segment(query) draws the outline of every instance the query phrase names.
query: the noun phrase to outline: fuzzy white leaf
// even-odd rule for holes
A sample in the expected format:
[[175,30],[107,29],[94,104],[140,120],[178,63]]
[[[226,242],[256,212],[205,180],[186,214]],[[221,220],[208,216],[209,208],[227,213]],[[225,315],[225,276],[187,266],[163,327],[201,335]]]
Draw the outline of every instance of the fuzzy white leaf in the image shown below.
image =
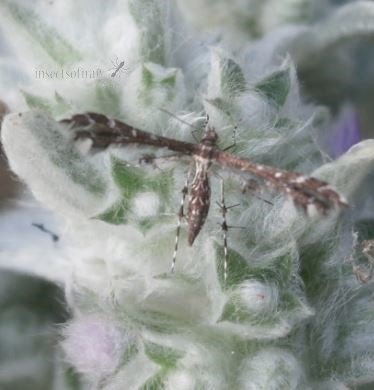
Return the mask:
[[338,44],[345,40],[349,40],[356,37],[371,36],[374,34],[374,4],[370,1],[359,1],[350,3],[332,13],[328,20],[317,24],[304,34],[297,38],[291,48],[291,52],[296,56],[296,62],[307,61],[309,55],[314,55]]
[[75,147],[66,127],[56,122],[41,112],[37,111],[32,111],[22,114],[11,114],[5,117],[2,128],[2,141],[11,167],[21,178],[27,182],[36,197],[51,208],[68,213],[91,215],[105,207],[105,202],[108,190],[108,185],[102,173],[94,164],[83,157]]
[[242,390],[277,390],[281,389],[288,390],[296,390],[302,388],[304,374],[302,368],[296,358],[290,352],[275,348],[266,348],[253,356],[244,360],[242,364],[240,377],[241,387]]

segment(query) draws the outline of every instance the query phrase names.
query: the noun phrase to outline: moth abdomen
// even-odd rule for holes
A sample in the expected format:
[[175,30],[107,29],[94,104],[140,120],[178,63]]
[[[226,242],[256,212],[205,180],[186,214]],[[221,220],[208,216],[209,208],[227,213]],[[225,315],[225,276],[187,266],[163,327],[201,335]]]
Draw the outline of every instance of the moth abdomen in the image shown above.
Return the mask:
[[209,211],[211,190],[208,176],[206,170],[201,171],[196,173],[196,175],[191,185],[190,190],[188,202],[187,214],[188,228],[188,244],[191,246],[198,235],[202,227],[203,227]]

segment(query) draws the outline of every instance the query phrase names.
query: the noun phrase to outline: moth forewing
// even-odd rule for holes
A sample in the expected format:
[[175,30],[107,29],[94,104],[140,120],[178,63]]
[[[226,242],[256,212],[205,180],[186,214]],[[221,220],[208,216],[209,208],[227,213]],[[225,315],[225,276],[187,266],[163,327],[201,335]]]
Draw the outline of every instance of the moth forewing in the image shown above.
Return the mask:
[[216,148],[218,137],[214,129],[208,126],[200,143],[195,144],[152,134],[130,126],[123,122],[107,118],[103,115],[94,113],[74,115],[71,119],[63,120],[62,123],[67,123],[73,128],[78,129],[75,136],[77,139],[88,138],[92,140],[94,148],[105,148],[111,145],[124,146],[130,144],[135,144],[145,146],[151,146],[159,149],[164,148],[177,152],[184,156],[190,156],[196,161],[201,158],[208,168],[212,162],[222,168],[249,174],[263,181],[264,185],[287,195],[293,199],[294,203],[305,211],[312,207],[317,209],[319,213],[326,214],[332,207],[346,207],[347,203],[344,198],[340,196],[336,190],[323,181],[297,173],[255,163],[247,159],[241,158]]
[[313,206],[323,215],[327,214],[329,210],[338,207],[343,208],[348,206],[347,201],[331,186],[326,182],[319,179],[294,172],[292,172],[261,164],[257,164],[247,159],[237,157],[233,155],[219,150],[215,150],[214,159],[221,167],[254,177],[261,180],[264,186],[285,194],[291,198],[295,204],[306,212]]

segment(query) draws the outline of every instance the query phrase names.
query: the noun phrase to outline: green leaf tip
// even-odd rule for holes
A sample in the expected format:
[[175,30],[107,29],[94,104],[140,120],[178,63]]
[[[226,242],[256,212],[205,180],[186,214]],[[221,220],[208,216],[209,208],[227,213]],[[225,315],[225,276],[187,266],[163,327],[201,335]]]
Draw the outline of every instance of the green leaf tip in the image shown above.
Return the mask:
[[97,104],[100,109],[100,111],[104,113],[108,116],[119,117],[121,113],[121,95],[118,89],[118,85],[110,80],[97,80],[95,87],[95,92],[96,96]]
[[76,62],[82,59],[78,51],[61,36],[55,28],[49,26],[43,21],[33,11],[13,2],[3,1],[3,5],[7,8],[14,21],[25,29],[28,35],[41,46],[44,51],[60,66]]
[[53,98],[48,98],[34,94],[28,92],[24,90],[20,90],[27,104],[30,109],[37,109],[42,111],[54,117],[60,116],[65,114],[71,110],[71,105],[60,95],[56,91]]
[[290,90],[291,83],[290,68],[285,68],[287,69],[277,71],[268,76],[255,86],[255,90],[256,90],[269,100],[271,103],[277,107],[282,107],[286,101]]
[[148,358],[160,366],[167,369],[174,368],[181,357],[183,357],[183,353],[174,349],[149,342],[145,342],[145,353]]
[[224,95],[235,96],[246,91],[246,81],[243,73],[239,65],[232,59],[228,58],[223,61],[221,67],[222,65],[222,91]]
[[165,210],[166,206],[170,199],[173,180],[172,171],[163,171],[158,174],[148,174],[142,169],[134,165],[124,161],[112,155],[111,160],[111,170],[113,180],[121,194],[121,199],[116,202],[104,212],[94,218],[116,225],[121,224],[126,224],[130,219],[137,223],[139,228],[144,231],[149,229],[164,219],[158,215],[140,218],[136,218],[131,211],[131,205],[137,194],[144,192],[154,192],[159,196],[160,202],[160,209],[156,211],[160,214]]
[[218,77],[220,88],[220,93],[221,97],[228,98],[235,97],[245,92],[247,88],[246,81],[244,74],[239,64],[225,54],[222,50],[214,49],[212,52],[212,56],[211,83],[215,84]]
[[140,390],[163,390],[166,388],[165,383],[167,372],[166,370],[160,370],[160,372],[148,379],[139,389]]
[[142,65],[141,70],[141,84],[139,90],[139,96],[142,100],[144,105],[152,105],[157,98],[157,96],[161,93],[168,102],[172,101],[178,93],[178,89],[181,83],[181,74],[179,69],[175,68],[163,68],[163,67],[153,63],[147,63]]
[[160,195],[163,199],[168,200],[171,190],[171,186],[173,183],[172,170],[164,171],[157,175],[147,175],[144,170],[133,165],[125,162],[113,156],[111,161],[112,169],[112,174],[114,181],[121,192],[124,199],[130,199],[137,193],[142,191],[153,191]]
[[165,48],[164,17],[160,1],[153,0],[144,0],[140,2],[136,0],[131,0],[129,3],[129,9],[140,31],[140,53],[145,63],[147,61],[164,66],[166,57]]
[[276,258],[269,264],[260,265],[258,264],[251,266],[246,259],[236,251],[228,247],[228,257],[230,260],[227,266],[227,278],[225,282],[224,277],[224,251],[221,245],[216,244],[217,271],[219,280],[222,288],[226,289],[230,289],[249,279],[256,279],[262,281],[268,281],[273,280],[281,284],[287,284],[291,274],[292,268],[292,255],[288,253],[282,256]]

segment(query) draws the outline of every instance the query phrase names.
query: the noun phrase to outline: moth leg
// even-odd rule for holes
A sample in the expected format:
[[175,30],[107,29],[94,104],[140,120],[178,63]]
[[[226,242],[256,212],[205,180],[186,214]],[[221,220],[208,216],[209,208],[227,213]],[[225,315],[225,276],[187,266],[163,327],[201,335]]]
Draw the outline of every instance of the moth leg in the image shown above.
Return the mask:
[[233,128],[233,132],[232,136],[233,142],[232,144],[223,149],[223,151],[226,151],[231,149],[235,149],[236,147],[236,134],[238,127],[238,125],[235,125]]
[[162,171],[162,169],[157,165],[157,161],[180,161],[181,159],[181,155],[176,153],[177,154],[173,154],[162,156],[156,156],[155,154],[151,153],[146,153],[141,156],[138,160],[138,166],[146,165],[151,166],[155,169],[158,169]]
[[190,168],[187,174],[186,180],[183,188],[181,192],[182,192],[182,196],[179,210],[177,216],[178,214],[178,219],[176,232],[175,241],[174,251],[172,260],[171,269],[171,273],[174,273],[175,269],[176,259],[178,249],[179,241],[181,226],[182,221],[185,216],[184,211],[185,200],[188,193],[188,188],[190,177],[191,172],[191,168]]
[[231,114],[227,113],[229,118],[231,121],[232,125],[227,126],[223,128],[221,128],[221,131],[231,127],[233,129],[232,134],[232,144],[222,150],[225,151],[232,149],[235,149],[237,144],[237,131],[239,127],[239,123],[243,120],[239,119],[236,124],[235,123],[234,125],[235,121]]
[[[196,134],[200,132],[200,130],[195,128],[195,129],[191,131],[191,133],[196,143],[199,144],[200,142],[200,141],[196,136]],[[209,123],[209,114],[206,114],[206,118],[204,122],[204,124],[203,126],[205,130],[206,130]]]
[[227,224],[226,214],[229,209],[239,206],[239,204],[235,204],[230,206],[226,206],[225,202],[224,191],[224,179],[220,176],[217,177],[220,179],[221,185],[221,197],[220,202],[217,202],[218,205],[220,209],[222,216],[221,228],[223,233],[223,239],[224,261],[224,281],[225,283],[227,279],[228,269],[228,248],[227,239],[229,226]]
[[255,198],[264,202],[272,206],[275,205],[270,201],[257,194],[261,188],[260,184],[255,180],[253,179],[248,179],[250,180],[242,181],[241,187],[243,195],[247,192],[249,192],[251,196],[255,197]]

